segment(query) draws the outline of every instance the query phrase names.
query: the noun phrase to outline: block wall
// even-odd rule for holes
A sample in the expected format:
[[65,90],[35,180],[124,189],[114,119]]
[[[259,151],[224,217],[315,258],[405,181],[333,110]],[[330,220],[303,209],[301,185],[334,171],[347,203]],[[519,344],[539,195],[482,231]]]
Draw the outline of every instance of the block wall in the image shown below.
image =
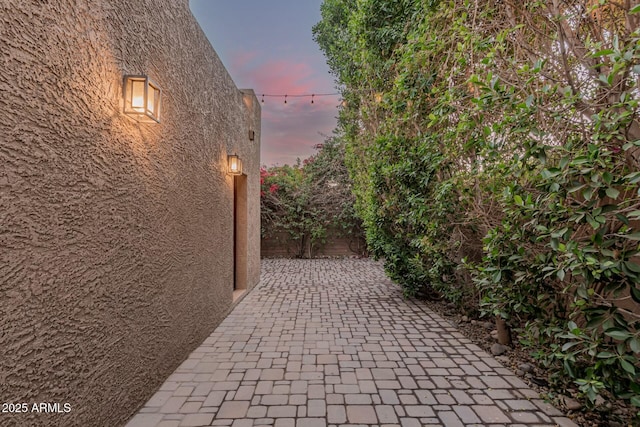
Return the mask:
[[[239,91],[192,15],[187,0],[1,0],[0,13],[0,403],[60,403],[60,413],[1,414],[0,425],[85,426],[115,426],[123,424],[200,342],[215,328],[232,307],[233,281],[233,177],[226,173],[226,155],[235,152],[241,156],[247,176],[248,214],[247,276],[249,289],[259,281],[259,175],[260,107],[252,91]],[[161,124],[140,124],[122,114],[122,77],[126,74],[146,74],[163,89]],[[255,141],[249,141],[249,131],[255,131]]]

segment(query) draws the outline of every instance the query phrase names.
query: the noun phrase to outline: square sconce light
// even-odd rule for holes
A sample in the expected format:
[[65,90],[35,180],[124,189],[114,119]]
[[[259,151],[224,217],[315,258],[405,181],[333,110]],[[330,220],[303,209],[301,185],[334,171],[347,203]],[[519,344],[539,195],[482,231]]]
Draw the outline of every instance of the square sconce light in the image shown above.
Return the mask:
[[136,120],[140,122],[155,123],[160,123],[161,89],[145,75],[125,75],[123,83],[124,105],[124,113]]
[[238,155],[234,154],[232,155],[228,155],[228,168],[229,174],[234,175],[241,175],[242,173],[242,162]]
[[254,141],[255,139],[255,131],[251,130],[249,130],[249,139],[250,141]]

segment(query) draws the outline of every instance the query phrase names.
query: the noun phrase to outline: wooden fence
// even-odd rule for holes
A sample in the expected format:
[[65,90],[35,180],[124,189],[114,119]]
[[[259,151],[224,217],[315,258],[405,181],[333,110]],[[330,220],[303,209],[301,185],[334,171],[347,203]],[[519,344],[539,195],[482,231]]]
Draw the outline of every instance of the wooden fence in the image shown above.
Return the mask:
[[300,257],[307,258],[340,257],[359,256],[367,256],[366,243],[363,237],[353,236],[344,236],[337,230],[328,230],[326,239],[322,242],[318,242],[311,245],[309,239],[294,240],[285,232],[278,233],[268,238],[262,238],[261,243],[261,257],[268,258]]

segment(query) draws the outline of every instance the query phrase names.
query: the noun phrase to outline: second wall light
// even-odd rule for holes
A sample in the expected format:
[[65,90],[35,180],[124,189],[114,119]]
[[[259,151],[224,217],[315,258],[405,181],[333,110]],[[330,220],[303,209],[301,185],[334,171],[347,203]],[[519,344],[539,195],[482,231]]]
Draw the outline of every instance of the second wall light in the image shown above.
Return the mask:
[[236,154],[231,154],[233,155],[228,155],[228,170],[229,174],[234,175],[241,175],[242,173],[242,162],[238,155]]

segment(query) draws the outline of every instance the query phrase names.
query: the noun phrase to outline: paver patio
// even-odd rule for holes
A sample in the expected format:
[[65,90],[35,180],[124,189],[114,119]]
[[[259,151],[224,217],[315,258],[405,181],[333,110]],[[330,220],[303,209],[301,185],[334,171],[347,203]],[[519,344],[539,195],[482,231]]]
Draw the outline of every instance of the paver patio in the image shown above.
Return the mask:
[[261,282],[167,380],[126,427],[231,426],[321,427],[328,426],[576,426],[573,422],[543,400],[512,372],[467,339],[453,326],[417,301],[404,299],[401,290],[386,277],[379,263],[369,260],[348,259],[344,260],[263,260]]

